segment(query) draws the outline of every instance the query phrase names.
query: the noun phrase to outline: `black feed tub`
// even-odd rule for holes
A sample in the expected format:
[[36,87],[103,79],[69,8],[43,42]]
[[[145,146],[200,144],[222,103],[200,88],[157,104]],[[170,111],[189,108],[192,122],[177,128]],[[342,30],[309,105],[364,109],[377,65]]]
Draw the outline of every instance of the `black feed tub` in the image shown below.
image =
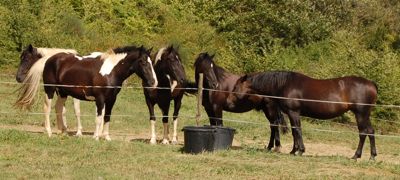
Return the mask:
[[182,129],[184,132],[184,152],[189,153],[194,153],[192,154],[200,153],[204,151],[208,151],[221,150],[227,149],[231,147],[235,131],[235,129],[229,127],[211,126],[187,126]]

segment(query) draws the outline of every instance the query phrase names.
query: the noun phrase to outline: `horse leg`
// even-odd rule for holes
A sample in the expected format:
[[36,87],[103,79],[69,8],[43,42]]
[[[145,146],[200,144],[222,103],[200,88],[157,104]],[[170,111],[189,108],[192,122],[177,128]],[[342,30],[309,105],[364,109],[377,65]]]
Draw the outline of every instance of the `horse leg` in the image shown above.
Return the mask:
[[43,106],[45,117],[45,128],[49,137],[51,137],[52,133],[50,122],[50,116],[51,108],[52,98],[49,98],[48,94],[46,93],[44,101],[44,106]]
[[97,140],[99,140],[99,138],[101,135],[101,134],[103,127],[104,122],[105,106],[104,102],[99,100],[96,100],[96,114],[97,112],[96,119],[96,126],[93,138]]
[[177,144],[178,143],[177,138],[178,119],[179,111],[181,107],[181,102],[183,95],[182,93],[182,95],[174,99],[174,105],[173,122],[173,134],[171,143],[173,144]]
[[154,120],[156,120],[154,112],[154,103],[149,99],[151,98],[146,96],[146,102],[149,112],[150,116],[151,132],[150,144],[155,144],[157,143],[156,138],[156,134],[155,125],[156,121]]
[[75,98],[73,98],[74,110],[77,121],[77,129],[76,136],[82,136],[82,128],[80,116],[81,116],[80,107],[80,100]]
[[355,112],[357,123],[359,131],[359,142],[358,147],[356,151],[354,156],[351,158],[354,159],[361,158],[362,152],[362,151],[365,141],[367,134],[370,140],[371,150],[371,155],[370,159],[373,160],[374,160],[375,156],[377,155],[376,150],[375,144],[374,129],[373,129],[369,119],[369,112],[367,111],[368,113]]
[[206,104],[208,105],[204,105],[205,110],[209,118],[210,125],[213,126],[217,125],[217,121],[215,117],[216,117],[213,108],[211,108],[212,105],[210,104]]
[[[271,114],[270,119],[269,117],[270,123],[274,126],[272,127],[271,128],[271,137],[273,132],[274,133],[275,147],[274,151],[276,152],[280,152],[281,148],[280,135],[279,128],[281,124],[282,126],[282,122],[284,122],[283,116],[280,110],[276,104],[270,104],[275,102],[269,102],[271,103],[267,105],[269,113]],[[271,119],[273,122],[275,123],[271,123]],[[272,131],[273,130],[275,131]]]
[[300,116],[298,112],[293,111],[289,111],[288,114],[290,121],[292,129],[293,140],[294,142],[292,151],[289,153],[294,155],[298,150],[300,156],[301,155],[305,152],[305,149],[302,138],[302,132],[301,127]]
[[163,116],[162,119],[164,131],[163,136],[162,144],[169,144],[169,133],[168,114],[170,106],[170,105],[169,101],[168,103],[164,102],[166,103],[159,102],[159,106],[162,111]]
[[[263,109],[264,114],[270,123],[270,127],[271,131],[269,142],[267,146],[264,147],[269,151],[271,151],[271,150],[274,146],[275,134],[276,136],[275,131],[274,125],[275,126],[274,120],[274,116],[273,118],[272,115],[270,111],[266,108]],[[278,134],[279,136],[279,133]]]
[[111,115],[112,109],[115,102],[115,98],[110,99],[112,100],[107,101],[107,103],[105,105],[105,109],[104,124],[103,135],[105,139],[105,140],[110,141],[111,141],[111,139],[109,133],[109,127]]
[[223,112],[222,107],[215,105],[214,104],[215,108],[214,106],[215,117],[215,121],[217,126],[223,126]]
[[59,130],[61,131],[61,134],[65,132],[66,132],[67,129],[65,119],[65,111],[66,111],[64,106],[66,99],[65,97],[58,96],[57,100],[56,101],[56,107],[55,105],[56,113],[57,125]]

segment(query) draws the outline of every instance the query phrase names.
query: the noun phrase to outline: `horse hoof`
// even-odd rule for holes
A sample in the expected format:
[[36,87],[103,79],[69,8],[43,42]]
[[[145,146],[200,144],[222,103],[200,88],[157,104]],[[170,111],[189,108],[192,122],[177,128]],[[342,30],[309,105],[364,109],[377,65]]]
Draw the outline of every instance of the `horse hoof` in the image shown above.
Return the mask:
[[109,135],[106,135],[105,138],[106,141],[111,141],[111,139]]
[[178,143],[178,141],[176,140],[172,140],[171,143],[173,145],[177,145]]
[[165,139],[163,139],[162,142],[162,144],[168,145],[169,144],[169,140]]
[[301,157],[304,152],[299,151],[298,153],[299,157],[300,155]]
[[356,162],[359,157],[360,159],[360,156],[356,155],[355,155],[350,159],[356,160]]
[[155,145],[157,143],[155,138],[151,138],[150,140],[150,144]]
[[278,146],[274,148],[274,152],[279,153],[281,153],[281,148],[282,147]]
[[83,137],[81,136],[83,135],[81,131],[78,131],[75,135],[75,136],[79,137]]
[[267,152],[271,152],[272,148],[273,147],[265,146],[264,148]]
[[375,161],[375,156],[371,156],[369,160],[371,161]]
[[96,139],[94,140],[99,141],[99,136],[95,135],[94,134],[93,139]]

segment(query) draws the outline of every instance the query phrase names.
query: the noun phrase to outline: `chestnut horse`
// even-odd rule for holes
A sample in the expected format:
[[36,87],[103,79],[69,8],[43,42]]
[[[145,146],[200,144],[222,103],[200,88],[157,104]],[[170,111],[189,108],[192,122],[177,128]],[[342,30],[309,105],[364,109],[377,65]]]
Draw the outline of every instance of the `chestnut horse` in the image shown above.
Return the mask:
[[[50,107],[55,91],[60,99],[60,103],[56,103],[56,111],[60,112],[63,104],[68,96],[88,101],[95,101],[97,114],[96,121],[96,127],[93,138],[98,139],[103,134],[106,140],[110,140],[109,133],[109,123],[112,109],[117,95],[121,89],[122,84],[131,74],[135,73],[141,78],[146,86],[157,87],[157,81],[150,57],[150,52],[143,47],[128,46],[128,47],[117,48],[101,55],[94,60],[90,58],[81,59],[73,54],[69,53],[59,53],[49,58],[44,66],[43,73],[44,90],[46,94],[45,101],[46,130],[49,136],[51,136],[51,131],[49,121]],[[27,107],[31,106],[39,85],[40,79],[36,78],[31,78],[29,73],[26,79],[30,80],[22,86],[20,95],[16,104],[22,107]]]
[[[31,68],[35,69],[39,68],[39,69],[43,70],[43,66],[46,61],[52,56],[56,54],[61,52],[77,54],[76,50],[70,49],[45,48],[36,48],[29,44],[26,49],[22,51],[20,58],[20,62],[16,76],[16,81],[23,84],[28,73],[37,73],[39,78],[41,77],[42,71],[38,71],[34,70],[30,71]],[[82,133],[82,127],[80,119],[80,104],[79,100],[74,98],[74,110],[77,121],[77,131],[76,135],[81,137]],[[58,129],[62,132],[64,132],[67,130],[66,119],[65,115],[67,110],[63,107],[62,115],[63,119],[58,119],[57,122]]]
[[[374,130],[369,119],[371,111],[377,100],[377,87],[375,83],[362,77],[350,76],[322,80],[309,77],[299,73],[287,71],[275,71],[271,72],[247,74],[239,79],[233,91],[228,98],[229,102],[233,102],[245,98],[249,98],[250,94],[258,94],[270,96],[278,96],[274,100],[279,107],[283,111],[289,116],[292,129],[292,133],[294,142],[291,154],[295,154],[298,150],[299,156],[306,151],[303,143],[300,116],[303,116],[320,119],[327,119],[337,117],[348,111],[352,111],[355,115],[359,132],[359,144],[354,156],[351,158],[356,159],[361,157],[362,151],[366,136],[370,137],[371,155],[370,159],[373,160],[377,154],[375,144]],[[235,104],[231,103],[230,106],[235,106]]]
[[144,94],[146,99],[146,103],[150,114],[151,130],[151,135],[150,144],[156,144],[155,120],[154,109],[154,105],[157,103],[161,110],[163,115],[162,120],[164,128],[164,134],[162,144],[169,144],[169,133],[168,116],[170,105],[171,100],[174,100],[173,127],[172,144],[177,144],[177,130],[178,116],[181,105],[181,101],[185,92],[184,88],[186,83],[186,76],[185,71],[178,52],[173,46],[168,46],[170,47],[160,49],[155,56],[155,60],[153,64],[155,72],[157,76],[158,82],[158,89],[144,89]]
[[272,101],[268,98],[253,96],[235,101],[235,106],[233,107],[228,106],[227,101],[228,94],[233,90],[237,80],[241,77],[239,75],[233,74],[226,71],[222,68],[216,65],[213,59],[214,55],[211,56],[207,53],[200,53],[194,64],[195,68],[195,74],[196,84],[199,84],[199,74],[203,73],[204,77],[203,84],[204,88],[209,89],[203,91],[202,105],[204,106],[210,121],[211,125],[223,126],[223,121],[222,117],[224,111],[239,113],[247,112],[254,109],[259,111],[262,110],[270,123],[271,133],[269,144],[265,147],[270,151],[274,146],[274,140],[277,152],[281,148],[278,124],[281,124],[282,130],[285,134],[287,131],[287,127],[282,115],[276,105],[273,105],[274,101]]

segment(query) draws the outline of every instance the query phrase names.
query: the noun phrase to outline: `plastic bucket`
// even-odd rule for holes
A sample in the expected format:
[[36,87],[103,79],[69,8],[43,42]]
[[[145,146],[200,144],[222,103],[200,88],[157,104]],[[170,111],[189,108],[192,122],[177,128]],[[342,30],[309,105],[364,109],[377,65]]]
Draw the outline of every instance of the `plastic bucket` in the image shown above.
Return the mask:
[[231,147],[235,131],[235,129],[229,127],[211,126],[187,126],[182,129],[184,132],[184,152],[189,153],[194,153],[192,154],[200,153],[204,151],[208,151],[221,150],[229,149]]

